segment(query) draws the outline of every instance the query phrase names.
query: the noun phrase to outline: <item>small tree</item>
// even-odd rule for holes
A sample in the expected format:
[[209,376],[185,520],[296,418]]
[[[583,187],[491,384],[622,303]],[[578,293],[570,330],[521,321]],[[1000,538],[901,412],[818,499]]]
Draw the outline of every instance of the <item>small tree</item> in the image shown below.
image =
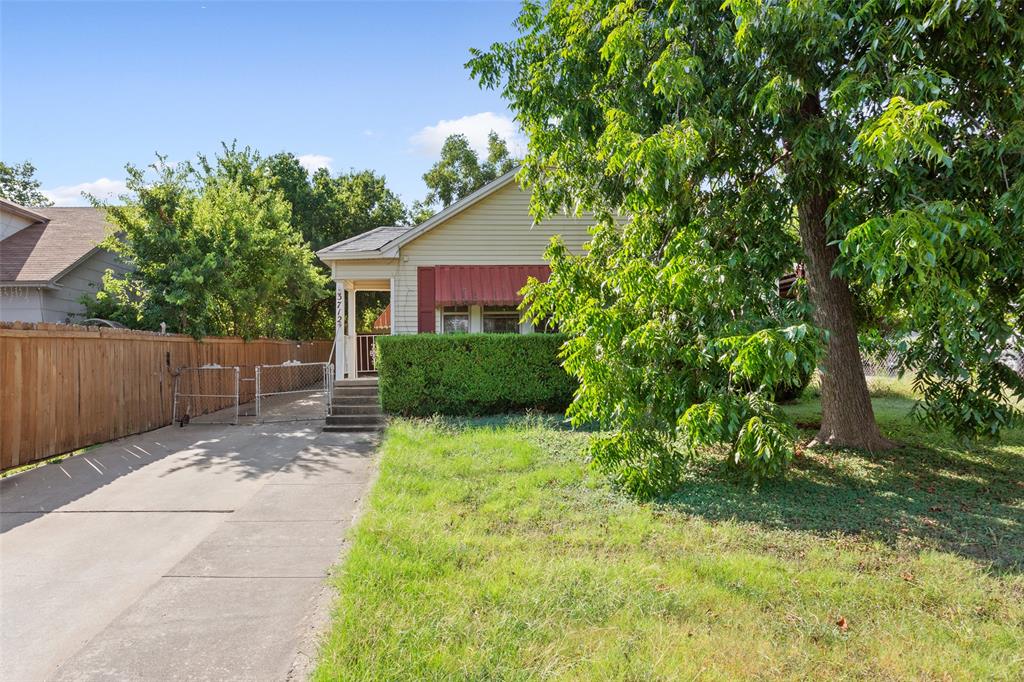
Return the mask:
[[166,165],[162,159],[152,167],[157,177],[150,181],[142,169],[127,165],[127,189],[123,205],[105,207],[118,235],[107,240],[107,246],[136,268],[120,277],[107,272],[102,290],[86,301],[89,314],[118,320],[136,328],[155,329],[164,321],[170,330],[198,336],[213,335],[297,337],[296,311],[306,310],[322,292],[327,279],[317,267],[301,235],[291,226],[291,208],[253,152],[226,147],[224,154],[211,161],[201,156],[197,164]]
[[[921,415],[964,436],[994,435],[1020,415],[1013,401],[1024,397],[1024,382],[998,361],[1024,314],[1024,16],[1021,4],[978,0],[963,2],[704,0],[665,2],[630,0],[555,0],[523,4],[517,39],[475,53],[469,65],[484,85],[501,88],[531,141],[522,179],[532,186],[537,216],[562,209],[595,211],[592,247],[583,257],[570,256],[557,242],[549,251],[553,270],[549,285],[531,288],[532,313],[551,316],[574,337],[565,348],[565,364],[582,382],[572,413],[579,419],[600,419],[612,432],[595,444],[595,459],[636,490],[654,492],[672,484],[681,463],[700,445],[721,441],[754,473],[777,471],[792,454],[792,433],[770,400],[779,380],[793,377],[822,351],[822,420],[817,443],[875,449],[890,447],[875,423],[858,349],[858,333],[887,333],[903,340],[904,362],[924,396]],[[801,324],[796,310],[773,309],[774,281],[795,261],[805,262],[814,327]]]
[[36,169],[34,165],[27,161],[20,164],[10,164],[0,161],[0,197],[4,198],[26,207],[45,207],[52,206],[53,202],[40,191],[41,183],[34,178]]

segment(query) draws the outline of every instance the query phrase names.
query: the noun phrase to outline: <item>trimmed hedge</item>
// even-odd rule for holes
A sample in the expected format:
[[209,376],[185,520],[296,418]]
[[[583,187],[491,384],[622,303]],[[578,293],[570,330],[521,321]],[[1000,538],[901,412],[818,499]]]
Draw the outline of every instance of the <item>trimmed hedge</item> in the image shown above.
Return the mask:
[[491,414],[529,408],[547,411],[564,411],[571,401],[577,383],[563,369],[557,355],[566,336],[559,334],[418,334],[378,337],[377,367],[381,403],[385,412],[410,416]]

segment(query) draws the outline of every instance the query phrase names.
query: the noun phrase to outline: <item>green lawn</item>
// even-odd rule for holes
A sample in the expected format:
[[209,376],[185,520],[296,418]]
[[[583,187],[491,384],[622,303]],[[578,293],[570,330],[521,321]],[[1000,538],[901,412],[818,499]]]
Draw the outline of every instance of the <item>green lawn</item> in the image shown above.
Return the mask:
[[[786,480],[753,489],[711,454],[676,496],[655,504],[640,504],[610,489],[579,457],[588,434],[559,429],[553,420],[495,419],[464,423],[396,421],[388,430],[382,448],[381,474],[337,580],[340,597],[315,678],[323,680],[522,679],[727,679],[731,678],[1020,679],[1024,673],[1024,433],[1011,433],[1001,446],[958,448],[939,435],[920,432],[905,416],[912,402],[892,388],[874,402],[883,429],[906,446],[878,457],[854,452],[804,452]],[[787,408],[809,429],[819,415],[814,400]]]

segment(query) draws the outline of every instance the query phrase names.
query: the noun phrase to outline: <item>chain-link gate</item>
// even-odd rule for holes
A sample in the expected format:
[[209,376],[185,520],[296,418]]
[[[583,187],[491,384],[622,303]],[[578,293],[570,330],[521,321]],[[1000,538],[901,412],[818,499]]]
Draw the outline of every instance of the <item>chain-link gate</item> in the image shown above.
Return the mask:
[[219,423],[238,424],[240,401],[240,367],[234,366],[207,365],[202,367],[180,368],[174,380],[174,393],[172,411],[172,421],[183,426],[193,421],[200,423]]
[[262,365],[251,367],[209,365],[201,367],[180,368],[175,376],[172,415],[172,421],[182,426],[192,422],[208,424],[238,424],[241,417],[247,423],[293,421],[323,419],[329,413],[330,395],[334,374],[333,364],[327,363],[303,363],[296,361],[275,365]]
[[261,365],[256,367],[255,381],[256,391],[256,414],[260,421],[267,422],[326,418],[330,404],[330,393],[333,377],[333,365],[326,363],[311,363],[289,362],[279,365]]

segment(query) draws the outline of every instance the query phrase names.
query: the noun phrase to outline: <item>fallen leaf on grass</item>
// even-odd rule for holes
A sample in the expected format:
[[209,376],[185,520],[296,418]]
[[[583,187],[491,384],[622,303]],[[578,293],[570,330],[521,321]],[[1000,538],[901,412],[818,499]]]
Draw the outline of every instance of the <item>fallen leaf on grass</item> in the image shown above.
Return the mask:
[[837,626],[841,632],[846,632],[848,629],[848,625],[845,617],[840,616],[840,617],[836,622]]

